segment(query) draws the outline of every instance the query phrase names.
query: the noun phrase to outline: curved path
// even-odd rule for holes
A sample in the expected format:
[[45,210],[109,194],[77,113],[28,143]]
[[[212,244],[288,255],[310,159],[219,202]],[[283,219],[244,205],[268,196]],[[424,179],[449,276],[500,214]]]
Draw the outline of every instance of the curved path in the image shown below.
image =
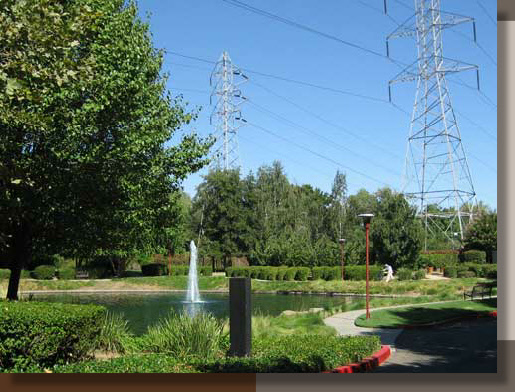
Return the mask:
[[[366,328],[354,326],[354,319],[365,313],[365,309],[349,312],[339,313],[325,319],[325,324],[335,328],[340,335],[380,335],[381,343],[392,346],[392,356],[382,365],[373,372],[411,373],[416,372],[426,373],[497,372],[497,320],[489,318],[461,321],[429,328],[415,329],[405,329]],[[411,304],[387,308],[415,306]]]

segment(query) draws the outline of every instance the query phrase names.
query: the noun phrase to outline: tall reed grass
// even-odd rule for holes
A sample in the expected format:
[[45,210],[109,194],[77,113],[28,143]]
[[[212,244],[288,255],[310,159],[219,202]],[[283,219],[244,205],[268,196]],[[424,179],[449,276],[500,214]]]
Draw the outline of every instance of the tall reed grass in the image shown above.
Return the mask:
[[129,330],[127,320],[120,314],[116,313],[106,312],[105,318],[104,318],[101,331],[97,343],[97,349],[104,351],[119,353],[121,354],[127,352],[127,347],[131,338],[131,334]]
[[224,322],[215,318],[212,314],[202,312],[192,316],[185,312],[179,313],[172,311],[164,318],[154,325],[149,327],[145,339],[146,350],[153,352],[170,354],[180,358],[183,358],[192,356],[204,358],[212,358],[221,353],[224,336],[223,330]]

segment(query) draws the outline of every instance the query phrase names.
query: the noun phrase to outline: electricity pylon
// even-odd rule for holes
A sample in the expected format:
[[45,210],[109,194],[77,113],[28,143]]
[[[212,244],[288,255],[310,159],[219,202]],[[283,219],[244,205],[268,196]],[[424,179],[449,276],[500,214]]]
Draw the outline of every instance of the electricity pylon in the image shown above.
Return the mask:
[[419,216],[423,218],[426,234],[425,249],[429,233],[446,238],[454,244],[455,239],[463,240],[465,225],[472,219],[477,203],[476,195],[461,138],[446,79],[446,74],[475,69],[479,88],[479,74],[477,66],[444,57],[442,47],[442,31],[462,23],[472,22],[474,39],[476,39],[475,23],[473,18],[440,11],[440,0],[415,0],[415,14],[387,37],[387,55],[389,56],[389,39],[411,36],[416,38],[418,53],[417,60],[401,72],[389,82],[389,93],[391,102],[391,85],[398,82],[416,81],[417,86],[408,139],[402,192],[417,206]]
[[246,123],[241,114],[240,105],[246,101],[239,87],[243,83],[249,79],[239,68],[235,67],[226,51],[224,51],[215,66],[210,78],[210,84],[212,91],[210,98],[210,105],[214,106],[210,119],[210,124],[215,127],[215,141],[213,158],[211,167],[215,167],[220,170],[236,169],[241,167],[237,134],[238,129]]

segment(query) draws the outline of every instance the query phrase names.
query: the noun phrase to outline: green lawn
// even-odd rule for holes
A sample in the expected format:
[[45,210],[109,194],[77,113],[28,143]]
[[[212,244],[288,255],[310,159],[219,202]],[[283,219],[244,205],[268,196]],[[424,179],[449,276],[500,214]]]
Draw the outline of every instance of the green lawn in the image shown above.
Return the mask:
[[[44,280],[22,279],[20,283],[20,291],[41,290],[73,290],[77,289],[104,290],[187,290],[187,276],[160,276],[158,277],[136,277],[116,278],[108,280],[82,280],[78,281],[66,280]],[[461,279],[405,281],[381,282],[370,282],[370,294],[414,296],[431,296],[436,299],[445,300],[459,299],[462,294],[464,288],[470,288],[479,281],[484,281],[484,279],[472,278],[465,278]],[[308,281],[264,281],[252,279],[252,288],[253,292],[260,291],[272,292],[283,291],[295,291],[317,293],[335,292],[349,294],[365,294],[365,281],[326,281],[322,280]],[[210,277],[199,277],[199,286],[200,290],[228,291],[228,285],[229,279],[223,276],[214,276]],[[0,279],[0,293],[5,292],[7,288],[8,279]]]
[[436,322],[441,322],[461,317],[467,317],[490,312],[497,309],[497,298],[493,298],[480,301],[455,301],[436,304],[413,306],[402,308],[395,308],[371,311],[368,321],[364,315],[357,318],[355,322],[356,326],[376,328],[394,328],[409,325],[421,325]]

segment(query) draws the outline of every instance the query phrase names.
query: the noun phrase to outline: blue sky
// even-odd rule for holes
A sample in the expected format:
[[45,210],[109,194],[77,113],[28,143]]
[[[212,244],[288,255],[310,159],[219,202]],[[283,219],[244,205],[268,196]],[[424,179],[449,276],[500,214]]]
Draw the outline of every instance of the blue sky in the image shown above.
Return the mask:
[[[409,116],[388,103],[388,81],[399,73],[399,67],[385,58],[284,24],[231,5],[221,0],[140,0],[138,6],[143,19],[150,12],[150,24],[155,46],[185,55],[217,62],[223,50],[228,51],[233,63],[239,67],[344,91],[348,94],[309,87],[247,72],[250,81],[240,87],[250,101],[242,106],[244,119],[280,135],[282,139],[267,133],[253,126],[245,126],[239,130],[240,156],[245,174],[277,159],[281,161],[290,180],[299,184],[308,183],[329,193],[337,168],[346,173],[350,195],[362,188],[372,192],[385,185],[400,190],[409,126]],[[442,0],[442,10],[472,17],[476,20],[478,46],[474,44],[471,23],[448,29],[444,34],[444,56],[480,66],[481,93],[476,90],[476,74],[470,71],[448,77],[450,92],[478,199],[497,209],[497,51],[496,0]],[[385,53],[385,37],[414,12],[412,0],[387,0],[389,16],[382,14],[383,0],[241,0],[248,4],[308,26],[374,52]],[[171,75],[167,86],[174,95],[181,94],[190,107],[202,106],[198,120],[178,133],[190,133],[192,128],[205,137],[214,131],[209,124],[209,78],[213,65],[172,54],[167,54],[163,70]],[[391,58],[409,64],[415,61],[416,49],[414,39],[396,39],[390,46]],[[393,102],[404,111],[411,113],[415,94],[415,83],[404,83],[393,86]],[[206,170],[190,176],[182,185],[192,197]]]

